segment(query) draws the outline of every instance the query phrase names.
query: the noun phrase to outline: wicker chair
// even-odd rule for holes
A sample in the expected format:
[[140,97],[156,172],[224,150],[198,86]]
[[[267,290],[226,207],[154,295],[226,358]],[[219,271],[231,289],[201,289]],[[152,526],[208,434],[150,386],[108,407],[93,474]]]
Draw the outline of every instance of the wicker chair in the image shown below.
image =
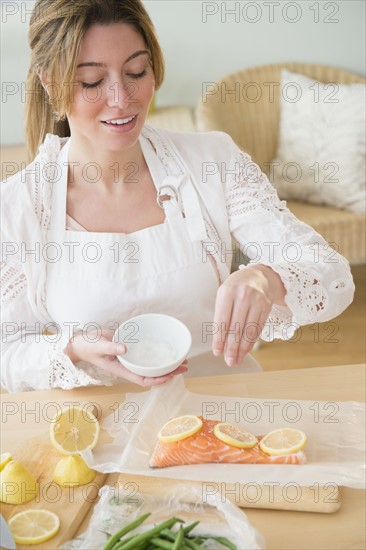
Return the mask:
[[[202,131],[220,130],[230,134],[239,147],[248,152],[264,172],[268,174],[268,163],[276,156],[280,115],[279,86],[274,87],[275,93],[271,98],[269,83],[280,83],[280,71],[284,68],[294,72],[300,73],[324,83],[364,83],[365,79],[346,71],[326,66],[298,63],[283,63],[285,64],[266,65],[248,69],[230,75],[218,82],[219,90],[226,90],[224,102],[221,93],[208,94],[205,101],[201,100],[196,110],[196,130]],[[338,250],[354,265],[364,264],[366,259],[365,240],[365,215],[325,206],[321,206],[292,200],[287,202],[289,209],[301,220],[310,225],[325,238],[329,244],[335,243]],[[226,93],[239,88],[242,92],[245,88],[249,97],[250,87],[242,88],[249,83],[254,83],[260,86],[263,95],[257,101],[239,100],[234,93]]]

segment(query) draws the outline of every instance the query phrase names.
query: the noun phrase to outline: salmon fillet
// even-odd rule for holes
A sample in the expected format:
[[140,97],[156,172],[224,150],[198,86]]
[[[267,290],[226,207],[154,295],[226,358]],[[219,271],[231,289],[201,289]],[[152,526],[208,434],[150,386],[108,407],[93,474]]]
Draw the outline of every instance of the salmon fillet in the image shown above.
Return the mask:
[[242,449],[231,446],[220,440],[214,435],[213,430],[218,421],[202,419],[203,424],[202,428],[195,434],[177,442],[164,443],[160,441],[156,444],[149,463],[150,468],[159,468],[171,466],[192,464],[213,463],[254,464],[303,464],[307,461],[304,454],[301,450],[295,453],[282,455],[270,455],[263,452],[258,445],[250,449]]

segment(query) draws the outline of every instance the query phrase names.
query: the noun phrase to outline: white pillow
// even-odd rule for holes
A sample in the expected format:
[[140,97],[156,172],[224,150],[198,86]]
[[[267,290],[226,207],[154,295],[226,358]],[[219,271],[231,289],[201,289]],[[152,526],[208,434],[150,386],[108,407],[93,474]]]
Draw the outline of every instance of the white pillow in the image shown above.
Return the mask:
[[365,168],[365,84],[326,84],[315,81],[303,75],[281,70],[281,88],[279,144],[276,157],[272,162],[272,172],[269,177],[277,190],[280,198],[300,200],[317,204],[325,204],[359,213],[365,212],[365,189],[366,185]]

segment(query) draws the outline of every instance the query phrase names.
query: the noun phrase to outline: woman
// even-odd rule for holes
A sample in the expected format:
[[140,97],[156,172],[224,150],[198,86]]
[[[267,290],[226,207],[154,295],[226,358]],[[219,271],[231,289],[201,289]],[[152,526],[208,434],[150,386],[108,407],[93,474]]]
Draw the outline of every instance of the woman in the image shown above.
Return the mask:
[[[10,391],[113,383],[124,378],[142,385],[159,384],[186,370],[186,361],[171,375],[148,380],[132,374],[115,358],[126,351],[112,341],[113,332],[120,322],[142,312],[160,312],[175,315],[187,324],[193,335],[192,356],[210,349],[230,366],[239,365],[259,338],[290,338],[298,325],[327,320],[340,313],[352,300],[354,287],[347,260],[335,254],[336,262],[326,263],[326,241],[288,212],[263,174],[225,133],[187,134],[156,130],[144,125],[151,99],[163,81],[163,57],[151,22],[140,0],[38,0],[30,24],[31,61],[27,85],[26,131],[31,158],[40,150],[28,168],[1,185],[6,216],[4,221],[3,332],[2,384]],[[244,268],[230,274],[233,238],[252,261]]]

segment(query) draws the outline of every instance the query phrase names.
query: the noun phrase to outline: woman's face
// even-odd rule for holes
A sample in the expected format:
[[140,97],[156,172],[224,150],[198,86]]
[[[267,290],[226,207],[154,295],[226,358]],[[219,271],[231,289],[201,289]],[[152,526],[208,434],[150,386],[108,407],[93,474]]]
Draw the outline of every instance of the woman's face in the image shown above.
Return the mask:
[[145,121],[150,103],[154,93],[154,75],[143,38],[132,26],[124,23],[116,23],[107,25],[96,24],[89,28],[82,41],[77,64],[73,101],[68,115],[68,119],[72,136],[85,144],[89,143],[99,151],[123,151],[132,148],[136,143]]

